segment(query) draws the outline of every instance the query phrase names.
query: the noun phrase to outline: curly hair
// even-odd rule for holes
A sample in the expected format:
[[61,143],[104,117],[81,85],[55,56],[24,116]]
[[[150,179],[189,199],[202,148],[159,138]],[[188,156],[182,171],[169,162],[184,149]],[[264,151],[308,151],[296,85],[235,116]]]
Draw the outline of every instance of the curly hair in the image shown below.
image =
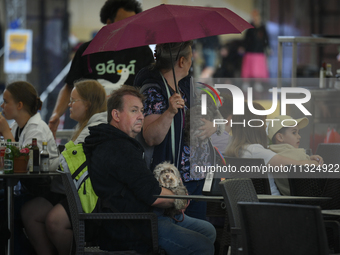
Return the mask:
[[113,22],[114,21],[117,14],[117,11],[122,7],[125,11],[129,11],[137,13],[135,14],[142,12],[141,4],[136,0],[107,0],[104,5],[101,9],[100,14],[100,21],[104,24],[106,24],[108,19],[109,19]]

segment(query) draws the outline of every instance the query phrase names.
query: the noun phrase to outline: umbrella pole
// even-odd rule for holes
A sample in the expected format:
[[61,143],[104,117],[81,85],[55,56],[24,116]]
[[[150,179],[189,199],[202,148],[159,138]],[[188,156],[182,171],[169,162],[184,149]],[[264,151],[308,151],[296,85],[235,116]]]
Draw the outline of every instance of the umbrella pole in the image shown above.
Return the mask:
[[176,91],[179,95],[179,90],[176,82],[176,78],[174,68],[174,64],[172,60],[172,57],[171,46],[169,43],[170,60],[171,58],[172,67],[174,82],[176,90]]

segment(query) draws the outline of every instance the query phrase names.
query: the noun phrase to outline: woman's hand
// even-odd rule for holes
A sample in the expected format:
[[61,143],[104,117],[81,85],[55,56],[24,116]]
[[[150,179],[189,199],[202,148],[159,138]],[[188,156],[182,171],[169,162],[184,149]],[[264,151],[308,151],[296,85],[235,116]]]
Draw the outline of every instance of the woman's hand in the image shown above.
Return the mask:
[[169,108],[167,110],[174,115],[177,114],[179,108],[182,109],[184,108],[185,103],[183,99],[182,99],[180,94],[176,93],[174,93],[169,99]]
[[324,164],[323,158],[321,156],[317,155],[313,155],[309,157],[311,158],[309,159],[317,161],[319,164],[320,165]]
[[144,118],[143,135],[146,142],[149,146],[154,146],[158,145],[163,141],[169,130],[174,117],[177,113],[179,109],[183,109],[185,104],[184,100],[182,99],[180,94],[176,93],[169,98],[169,107],[164,113],[160,114],[151,114]]
[[204,139],[209,137],[217,131],[217,125],[213,126],[213,122],[207,120],[203,118],[200,119],[205,123],[205,124],[198,129],[203,131],[198,135],[199,139],[204,140]]
[[9,132],[11,135],[11,130],[6,119],[2,116],[0,114],[0,133],[5,137],[3,138],[8,139],[9,135]]

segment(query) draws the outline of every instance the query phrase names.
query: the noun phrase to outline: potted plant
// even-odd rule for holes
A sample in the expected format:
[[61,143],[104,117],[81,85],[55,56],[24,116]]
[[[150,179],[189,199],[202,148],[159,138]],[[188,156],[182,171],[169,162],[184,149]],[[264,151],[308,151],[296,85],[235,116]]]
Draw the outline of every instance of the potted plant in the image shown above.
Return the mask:
[[17,147],[13,146],[12,145],[13,159],[14,157],[13,164],[14,164],[13,168],[15,173],[26,173],[27,171],[27,166],[29,159],[29,150],[28,146],[26,146],[20,150]]

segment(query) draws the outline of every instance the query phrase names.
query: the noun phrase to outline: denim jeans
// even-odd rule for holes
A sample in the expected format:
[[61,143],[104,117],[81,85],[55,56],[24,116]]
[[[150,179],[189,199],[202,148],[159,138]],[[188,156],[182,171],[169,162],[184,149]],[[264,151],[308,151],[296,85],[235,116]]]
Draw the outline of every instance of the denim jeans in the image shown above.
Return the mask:
[[[159,244],[160,248],[164,249],[168,255],[191,255],[214,255],[214,244],[216,237],[216,231],[213,225],[206,221],[201,220],[193,218],[189,216],[185,215],[183,222],[178,222],[173,219],[169,217],[166,217],[161,214],[156,212],[158,215],[158,232]],[[183,215],[177,215],[174,217],[178,220],[183,220]]]

